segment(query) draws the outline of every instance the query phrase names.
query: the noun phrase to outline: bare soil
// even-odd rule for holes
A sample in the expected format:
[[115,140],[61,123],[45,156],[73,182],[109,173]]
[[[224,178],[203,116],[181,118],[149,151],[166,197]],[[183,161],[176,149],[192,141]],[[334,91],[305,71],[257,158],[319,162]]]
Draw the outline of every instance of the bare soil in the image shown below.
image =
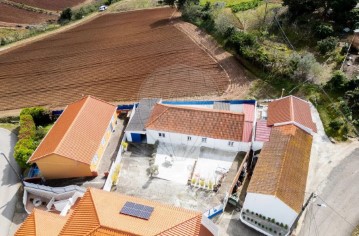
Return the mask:
[[85,0],[11,0],[11,1],[23,4],[34,7],[39,8],[55,11],[61,11],[66,8],[70,8],[85,2]]
[[2,25],[1,22],[9,23],[26,24],[35,24],[44,23],[48,21],[49,20],[54,20],[58,17],[57,16],[53,16],[36,12],[29,11],[5,4],[1,2],[0,3],[0,25]]
[[159,97],[166,98],[211,95],[221,96],[227,89],[230,81],[222,67],[205,51],[170,23],[169,19],[175,10],[169,8],[135,11],[126,13],[108,14],[98,17],[92,21],[66,31],[6,52],[0,55],[0,110],[8,110],[37,105],[49,105],[53,107],[67,104],[79,98],[84,94],[90,94],[108,101],[135,101],[143,97]]

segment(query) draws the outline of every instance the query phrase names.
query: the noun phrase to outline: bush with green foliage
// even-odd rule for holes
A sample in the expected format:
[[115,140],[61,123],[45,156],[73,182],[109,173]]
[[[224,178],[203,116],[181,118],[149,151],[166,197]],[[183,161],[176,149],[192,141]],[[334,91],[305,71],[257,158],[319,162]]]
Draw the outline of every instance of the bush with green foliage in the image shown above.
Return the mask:
[[58,20],[59,23],[62,24],[67,23],[67,22],[71,21],[72,16],[72,12],[71,8],[66,8],[66,9],[62,11]]
[[294,53],[290,56],[289,61],[289,67],[291,71],[292,78],[296,80],[303,81],[309,80],[310,81],[314,81],[316,76],[317,77],[320,73],[320,65],[316,60],[313,54],[311,53],[307,53],[303,55],[301,55],[297,53]]
[[346,85],[348,81],[348,80],[345,74],[341,71],[335,71],[333,74],[332,78],[326,83],[325,88],[330,90],[334,92],[338,92],[343,90],[344,88],[345,90]]
[[326,38],[317,42],[318,49],[320,53],[324,55],[328,53],[333,51],[336,47],[338,43],[338,38],[334,37],[330,37]]
[[231,8],[232,12],[236,13],[240,11],[245,11],[251,9],[253,9],[257,7],[261,4],[262,0],[252,0],[250,1],[242,2],[238,4],[232,5]]
[[22,114],[24,115],[20,115],[20,125],[19,136],[18,134],[19,139],[15,146],[14,151],[14,157],[20,167],[24,168],[28,166],[26,163],[29,158],[33,152],[35,150],[36,146],[34,143],[34,139],[36,134],[36,128],[35,123],[31,115],[27,114]]
[[197,18],[201,16],[201,7],[197,4],[195,4],[190,2],[186,2],[182,9],[182,18],[187,21],[195,23],[197,20]]
[[334,131],[338,131],[342,126],[344,123],[342,120],[337,119],[332,121],[329,123],[330,128],[334,130]]
[[323,39],[333,35],[334,31],[333,27],[331,25],[325,24],[319,24],[315,29],[315,33],[318,38]]
[[33,107],[29,108],[26,108],[21,111],[20,116],[27,115],[33,116],[32,117],[36,126],[44,126],[50,123],[51,123],[50,115],[50,111],[42,107]]

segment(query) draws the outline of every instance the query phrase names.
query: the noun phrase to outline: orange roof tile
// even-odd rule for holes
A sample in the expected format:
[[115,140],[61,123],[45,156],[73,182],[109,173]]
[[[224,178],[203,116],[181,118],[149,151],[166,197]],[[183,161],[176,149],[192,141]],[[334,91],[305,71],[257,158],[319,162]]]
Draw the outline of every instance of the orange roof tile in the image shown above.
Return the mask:
[[244,119],[244,113],[239,113],[219,110],[207,109],[203,109],[184,107],[173,106],[161,104],[156,104],[146,125],[146,129],[179,133],[219,139],[238,141],[243,141]]
[[15,236],[43,236],[58,235],[65,223],[69,217],[67,216],[63,217],[58,214],[41,210],[35,209],[33,211],[15,234]]
[[116,110],[116,106],[90,96],[87,96],[82,99],[67,106],[67,107],[30,158],[28,162],[32,163],[39,159],[51,154],[57,154],[83,163],[90,164],[99,146],[112,117]]
[[283,126],[273,127],[270,137],[270,141],[264,144],[257,163],[247,192],[266,194],[276,196],[294,210],[299,213],[303,204],[310,157],[312,142],[312,136],[306,132],[294,125],[285,125]]
[[15,234],[15,236],[36,236],[35,218],[34,213],[35,215],[35,211],[33,211],[22,224]]
[[306,127],[310,129],[314,132],[317,132],[316,124],[312,120],[311,112],[309,103],[299,98],[292,96],[287,97],[283,98],[270,102],[268,106],[268,116],[267,125],[271,126],[280,123],[291,122],[295,122]]
[[[89,188],[69,216],[66,218],[66,222],[58,220],[64,218],[60,216],[53,217],[53,213],[36,210],[28,218],[19,229],[17,236],[30,235],[42,235],[39,232],[49,235],[59,235],[63,236],[67,235],[76,236],[84,235],[105,236],[123,236],[146,235],[144,236],[155,235],[205,236],[213,235],[201,224],[202,217],[202,213],[159,203],[143,199],[101,190]],[[119,213],[127,201],[149,206],[155,208],[148,220],[141,219]],[[40,227],[39,222],[33,219],[40,213],[49,215],[51,219],[38,218],[44,222]],[[46,229],[45,224],[49,226],[55,229]]]
[[[90,233],[94,235],[155,235],[159,234],[164,235],[175,235],[176,233],[182,235],[198,235],[200,230],[202,213],[195,212],[134,197],[104,191],[96,189],[89,189],[79,203],[63,229],[60,235],[82,235]],[[148,221],[119,213],[122,208],[127,201],[131,201],[136,203],[150,206],[155,208]]]

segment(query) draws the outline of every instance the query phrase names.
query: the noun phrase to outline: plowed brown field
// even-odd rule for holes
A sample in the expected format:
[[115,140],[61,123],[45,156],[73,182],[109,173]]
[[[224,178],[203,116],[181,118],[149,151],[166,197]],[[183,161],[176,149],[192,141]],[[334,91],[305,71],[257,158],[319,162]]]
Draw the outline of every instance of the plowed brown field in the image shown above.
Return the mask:
[[86,0],[11,0],[11,1],[24,4],[26,5],[44,9],[56,11],[60,11],[66,8],[75,6],[85,1]]
[[47,21],[48,20],[55,20],[58,18],[55,16],[53,16],[45,14],[29,11],[22,9],[17,8],[0,2],[0,22],[14,23],[21,24],[34,24],[43,23]]
[[223,93],[229,84],[228,76],[220,66],[206,52],[201,49],[188,37],[172,25],[168,18],[173,14],[173,9],[167,8],[147,10],[116,14],[107,14],[83,25],[0,55],[0,110],[6,110],[38,105],[62,106],[69,103],[87,94],[93,95],[108,101],[132,101],[145,97],[159,97],[166,98],[189,97]]

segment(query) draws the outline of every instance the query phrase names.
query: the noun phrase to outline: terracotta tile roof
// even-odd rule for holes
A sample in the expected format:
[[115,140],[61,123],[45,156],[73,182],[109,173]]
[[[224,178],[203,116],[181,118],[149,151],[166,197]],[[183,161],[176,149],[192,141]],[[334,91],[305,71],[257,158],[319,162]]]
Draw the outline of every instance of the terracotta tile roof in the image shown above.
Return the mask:
[[243,104],[243,112],[245,115],[245,121],[252,122],[255,120],[255,105],[253,104]]
[[240,113],[209,109],[203,109],[184,107],[156,104],[146,125],[146,129],[148,129],[193,135],[218,139],[241,141],[243,140],[244,120],[244,114]]
[[21,225],[19,229],[15,234],[15,236],[47,236],[58,235],[69,217],[67,216],[63,217],[58,214],[41,210],[35,209],[28,217],[25,222]]
[[[199,235],[200,231],[202,213],[196,212],[134,197],[104,191],[96,189],[89,189],[76,207],[60,234],[63,235],[127,235]],[[133,202],[154,207],[154,210],[148,220],[139,219],[131,216],[124,215],[119,213],[122,208],[127,201]]]
[[291,122],[296,122],[310,129],[314,132],[317,132],[316,124],[312,120],[310,108],[310,104],[302,99],[292,96],[287,97],[270,102],[268,106],[268,118],[267,125],[271,126],[278,123]]
[[272,127],[268,126],[267,125],[267,121],[265,120],[258,120],[256,123],[256,130],[255,141],[258,141],[265,142],[269,141],[269,139]]
[[29,160],[29,162],[33,162],[50,154],[57,154],[83,163],[90,164],[99,146],[112,117],[116,110],[116,106],[90,96],[87,96],[82,99],[67,106],[67,107],[38,147]]
[[285,125],[283,126],[273,127],[270,136],[270,141],[265,143],[261,152],[248,188],[248,192],[272,195],[276,196],[294,210],[299,213],[303,204],[307,178],[312,142],[312,136],[306,132],[294,125]]
[[33,211],[22,224],[15,234],[15,236],[36,236],[35,218],[34,213],[35,215],[35,211]]

